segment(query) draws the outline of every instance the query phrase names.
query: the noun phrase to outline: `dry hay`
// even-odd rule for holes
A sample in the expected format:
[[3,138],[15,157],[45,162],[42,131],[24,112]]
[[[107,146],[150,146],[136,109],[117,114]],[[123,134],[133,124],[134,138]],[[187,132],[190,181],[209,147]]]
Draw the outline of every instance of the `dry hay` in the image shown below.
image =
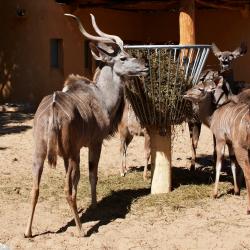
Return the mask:
[[185,80],[185,67],[181,66],[181,61],[184,57],[181,52],[181,56],[177,54],[174,55],[174,51],[166,48],[162,48],[158,50],[156,49],[128,49],[129,53],[139,58],[146,58],[149,64],[150,72],[148,76],[144,77],[136,77],[129,80],[126,89],[126,94],[142,124],[145,125],[155,126],[163,129],[168,125],[172,125],[179,124],[186,120],[186,117],[192,116],[192,110],[191,103],[183,100],[183,94],[193,85],[189,79]]

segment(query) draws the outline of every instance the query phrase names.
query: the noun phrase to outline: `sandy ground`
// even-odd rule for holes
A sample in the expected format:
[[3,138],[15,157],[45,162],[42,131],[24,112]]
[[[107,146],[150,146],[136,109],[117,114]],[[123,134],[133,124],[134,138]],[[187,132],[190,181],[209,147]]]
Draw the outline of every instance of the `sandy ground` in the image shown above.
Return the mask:
[[[33,231],[34,237],[26,240],[23,236],[29,212],[29,194],[32,180],[31,173],[32,149],[33,145],[32,138],[32,117],[20,114],[16,115],[6,114],[1,114],[3,118],[1,123],[0,136],[0,219],[0,249],[2,249],[1,244],[5,244],[11,249],[232,249],[236,250],[243,249],[250,249],[250,217],[246,215],[246,193],[244,189],[240,197],[227,194],[216,200],[209,197],[195,203],[195,205],[175,210],[170,213],[152,209],[148,211],[144,208],[137,207],[137,211],[141,209],[142,213],[132,211],[128,208],[119,208],[126,212],[121,216],[115,216],[105,219],[97,208],[94,216],[86,217],[86,209],[90,198],[79,196],[79,207],[83,220],[83,228],[86,233],[86,237],[78,237],[69,208],[63,196],[63,180],[64,176],[62,162],[60,161],[56,170],[52,170],[45,164],[42,182],[41,194],[35,215]],[[116,136],[104,144],[100,162],[99,176],[99,187],[102,180],[119,175],[119,138]],[[184,169],[189,167],[190,146],[186,126],[182,126],[175,139],[173,149],[173,165]],[[205,167],[211,163],[206,155],[211,155],[212,151],[211,132],[203,127],[198,149],[198,167]],[[136,137],[129,147],[128,160],[129,166],[140,168],[144,164],[143,155],[143,138]],[[84,148],[81,153],[81,166],[83,178],[80,183],[79,190],[88,189],[87,176],[87,152]],[[123,189],[126,190],[128,175],[124,178],[118,177]],[[138,183],[142,182],[142,172],[138,172]],[[141,199],[135,195],[130,199]],[[112,211],[112,205],[119,206],[119,204],[109,204]],[[60,184],[55,185],[55,180]],[[183,127],[184,133],[180,132]]]

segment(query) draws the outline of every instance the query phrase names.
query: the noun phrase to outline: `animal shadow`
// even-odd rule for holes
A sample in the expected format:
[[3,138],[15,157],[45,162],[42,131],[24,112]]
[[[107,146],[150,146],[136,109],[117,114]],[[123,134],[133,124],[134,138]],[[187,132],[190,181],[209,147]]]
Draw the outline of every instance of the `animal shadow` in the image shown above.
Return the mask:
[[[150,194],[150,188],[131,189],[128,189],[113,191],[110,194],[99,201],[96,208],[89,207],[85,211],[82,209],[79,211],[81,223],[96,222],[90,229],[86,232],[85,237],[89,237],[93,234],[98,232],[100,227],[106,225],[119,218],[124,219],[129,212],[130,212],[131,206],[135,200]],[[190,171],[188,168],[172,167],[172,171],[173,189],[175,189],[182,185],[187,185],[191,184],[198,185],[209,185],[214,182],[213,173],[213,167],[206,164],[213,156],[202,156],[198,161],[204,164],[197,167],[195,171]],[[76,225],[73,219],[58,230],[54,232],[48,231],[38,235],[48,234],[52,233],[57,234],[65,232],[70,227]],[[222,181],[231,181],[232,177],[227,175],[222,175],[220,179]],[[132,168],[132,171],[143,171],[143,166]]]
[[[131,168],[130,166],[128,171],[129,173],[132,172],[143,172],[144,170],[144,166],[132,166]],[[148,164],[147,171],[151,171],[151,164]]]
[[[80,216],[81,223],[84,223],[92,221],[99,221],[87,231],[85,237],[88,237],[95,233],[99,232],[99,227],[106,225],[115,220],[119,218],[124,219],[129,212],[133,201],[137,199],[150,193],[150,189],[148,188],[135,189],[137,190],[128,189],[124,190],[114,191],[108,196],[103,198],[94,209],[90,207],[86,209],[86,211],[82,213],[81,218]],[[68,227],[76,225],[73,219],[55,233],[61,233],[66,231]]]

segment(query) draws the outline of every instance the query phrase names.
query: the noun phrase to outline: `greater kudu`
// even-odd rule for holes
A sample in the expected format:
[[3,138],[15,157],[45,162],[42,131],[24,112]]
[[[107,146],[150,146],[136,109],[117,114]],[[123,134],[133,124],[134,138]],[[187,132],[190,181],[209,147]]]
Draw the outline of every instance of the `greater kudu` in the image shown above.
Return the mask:
[[[147,169],[150,156],[151,152],[150,141],[150,137],[146,128],[141,126],[139,119],[136,115],[128,99],[125,96],[125,103],[124,108],[122,112],[122,118],[118,126],[118,129],[120,137],[120,147],[121,161],[120,172],[121,176],[125,176],[127,172],[126,160],[127,150],[128,146],[132,140],[134,136],[144,136],[145,140],[144,141],[145,167],[144,165],[143,177],[145,181],[147,178]],[[91,13],[91,18],[93,27],[97,34],[101,36],[107,36],[107,34],[101,31],[96,23],[95,18]],[[101,67],[100,65],[96,70],[94,74],[93,79],[95,81],[98,79]],[[141,59],[146,60],[146,57]]]
[[96,207],[96,189],[98,164],[103,140],[108,138],[116,130],[121,117],[123,106],[123,87],[126,77],[142,75],[146,74],[147,70],[145,63],[127,54],[123,49],[123,42],[119,37],[110,35],[94,36],[86,32],[79,19],[75,16],[67,14],[75,19],[78,23],[79,28],[83,35],[94,43],[90,43],[91,51],[95,58],[102,61],[104,65],[100,70],[97,82],[94,83],[86,78],[71,75],[66,82],[63,92],[57,91],[52,95],[46,96],[41,102],[36,112],[34,120],[34,136],[35,146],[33,162],[33,182],[31,214],[29,218],[25,234],[26,237],[32,237],[32,225],[33,217],[39,194],[39,186],[46,154],[48,158],[49,165],[56,166],[57,154],[63,158],[66,172],[65,191],[66,198],[73,213],[76,225],[80,233],[82,233],[82,225],[78,214],[76,201],[77,187],[80,176],[79,162],[80,164],[80,150],[83,146],[89,148],[89,177],[91,189],[92,205]]
[[250,146],[250,101],[250,90],[246,90],[237,95],[236,97],[228,98],[225,93],[225,83],[221,76],[215,85],[215,81],[206,82],[202,82],[187,92],[184,98],[188,99],[196,103],[199,107],[200,118],[205,124],[211,128],[216,140],[216,151],[217,155],[216,166],[216,177],[213,195],[214,197],[218,197],[218,185],[224,151],[224,147],[227,143],[229,150],[229,156],[230,156],[234,182],[234,190],[237,195],[240,191],[239,186],[239,180],[236,174],[237,161],[242,168],[245,177],[248,193],[248,207],[247,212],[250,213],[250,164],[249,160]]
[[130,103],[126,97],[125,99],[125,103],[122,117],[121,121],[118,126],[118,129],[120,137],[120,145],[121,163],[120,172],[121,176],[125,176],[126,172],[127,172],[126,159],[127,149],[134,136],[144,136],[144,144],[145,164],[143,174],[143,179],[146,180],[147,178],[147,172],[148,164],[151,154],[150,136],[147,128],[142,126],[139,119],[136,115],[131,104]]
[[[212,51],[215,56],[219,62],[219,70],[209,69],[204,70],[201,75],[199,80],[204,82],[215,79],[219,76],[223,76],[225,83],[226,90],[230,95],[237,94],[244,89],[249,88],[250,84],[240,81],[234,81],[234,75],[232,65],[235,60],[241,56],[245,55],[247,51],[247,45],[242,41],[241,45],[232,51],[221,51],[213,42],[212,47]],[[191,145],[192,145],[191,149],[192,153],[191,164],[190,170],[194,170],[195,168],[196,151],[200,134],[201,128],[201,121],[197,117],[197,107],[193,102],[193,110],[195,114],[193,118],[188,120],[188,124],[190,133]],[[216,159],[216,151],[214,151],[214,156]]]

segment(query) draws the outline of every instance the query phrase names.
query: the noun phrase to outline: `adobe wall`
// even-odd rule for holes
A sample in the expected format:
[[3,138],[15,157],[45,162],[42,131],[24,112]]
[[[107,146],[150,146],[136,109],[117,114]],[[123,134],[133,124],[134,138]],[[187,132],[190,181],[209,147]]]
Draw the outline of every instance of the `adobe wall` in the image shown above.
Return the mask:
[[[53,0],[46,1],[40,0],[33,1],[27,0],[14,0],[10,1],[0,1],[0,28],[2,35],[0,41],[0,98],[13,101],[24,101],[39,102],[43,96],[51,92],[55,89],[60,89],[66,75],[70,73],[83,73],[83,60],[80,60],[79,53],[83,53],[82,38],[78,31],[77,27],[71,25],[63,15],[63,9],[58,6]],[[64,56],[64,65],[63,70],[51,69],[50,64],[50,38],[63,38]],[[26,17],[19,17],[15,14],[18,6],[26,10]]]
[[[38,0],[34,1],[26,0],[0,1],[0,27],[2,34],[0,41],[0,101],[4,99],[14,101],[26,101],[39,102],[43,96],[57,89],[61,89],[64,80],[68,74],[73,73],[83,74],[91,76],[91,69],[84,68],[84,58],[83,39],[75,22],[71,18],[67,18],[62,14],[66,11],[70,11],[68,7],[63,7],[59,5],[53,0]],[[89,32],[94,33],[90,23],[89,13],[93,13],[96,17],[97,23],[105,32],[119,35],[123,39],[127,41],[146,42],[146,43],[153,42],[155,43],[173,41],[178,42],[179,38],[178,19],[178,13],[160,12],[138,12],[117,11],[98,8],[94,10],[88,9],[81,9],[74,12],[74,14],[79,16]],[[250,49],[250,17],[244,17],[240,12],[217,10],[198,10],[196,13],[196,35],[197,43],[208,43],[215,42],[221,50],[229,49],[233,49],[239,45],[241,40],[247,41]],[[51,38],[63,38],[63,70],[51,69],[50,64],[50,51],[49,42]],[[236,79],[250,81],[250,74],[248,67],[250,60],[250,50],[246,56],[239,59],[235,67]],[[16,16],[16,8],[19,6],[26,9],[26,17],[21,18]],[[212,64],[216,63],[214,57],[211,54],[207,63]]]

